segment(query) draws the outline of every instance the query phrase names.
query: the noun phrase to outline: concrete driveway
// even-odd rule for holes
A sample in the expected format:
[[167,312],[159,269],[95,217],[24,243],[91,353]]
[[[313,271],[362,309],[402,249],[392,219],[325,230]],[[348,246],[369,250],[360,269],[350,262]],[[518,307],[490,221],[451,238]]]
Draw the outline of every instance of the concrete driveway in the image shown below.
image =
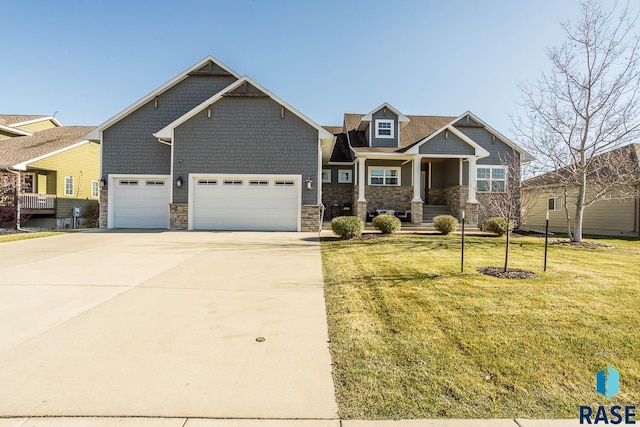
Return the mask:
[[79,415],[244,418],[337,418],[331,371],[318,236],[308,233],[169,232],[86,232],[0,244],[0,416]]

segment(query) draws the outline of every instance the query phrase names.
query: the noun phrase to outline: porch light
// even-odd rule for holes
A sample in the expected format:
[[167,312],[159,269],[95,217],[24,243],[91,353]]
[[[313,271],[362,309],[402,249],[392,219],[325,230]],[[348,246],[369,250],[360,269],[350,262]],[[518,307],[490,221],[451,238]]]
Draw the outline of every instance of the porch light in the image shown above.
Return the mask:
[[106,180],[103,176],[99,181],[99,186],[102,190],[106,185]]
[[176,186],[177,188],[181,188],[182,186],[183,180],[181,176],[178,176],[177,180],[176,178]]
[[313,188],[313,182],[311,178],[309,176],[306,181],[306,186],[307,190],[312,190]]

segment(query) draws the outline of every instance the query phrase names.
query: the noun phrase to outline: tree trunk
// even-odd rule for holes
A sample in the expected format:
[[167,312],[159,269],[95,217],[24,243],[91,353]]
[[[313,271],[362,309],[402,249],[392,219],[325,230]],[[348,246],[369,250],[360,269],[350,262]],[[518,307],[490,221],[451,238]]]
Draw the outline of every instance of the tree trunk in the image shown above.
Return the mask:
[[506,241],[505,258],[504,268],[504,272],[508,272],[509,251],[510,243],[510,233],[508,223],[507,221]]
[[578,190],[578,195],[576,205],[575,226],[574,233],[572,237],[571,241],[578,242],[582,242],[583,217],[584,211],[584,206],[586,195],[586,188],[587,184],[586,179],[586,173],[583,169]]

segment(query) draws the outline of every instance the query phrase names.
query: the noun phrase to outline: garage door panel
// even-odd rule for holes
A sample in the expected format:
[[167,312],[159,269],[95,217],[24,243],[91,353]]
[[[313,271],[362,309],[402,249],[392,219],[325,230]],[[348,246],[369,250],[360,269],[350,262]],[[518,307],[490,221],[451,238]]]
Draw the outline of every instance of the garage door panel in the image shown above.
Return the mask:
[[[231,230],[263,230],[296,231],[298,222],[299,210],[299,180],[293,180],[288,177],[276,176],[265,177],[245,176],[235,176],[227,177],[213,175],[209,177],[195,179],[193,183],[194,187],[192,204],[193,212],[193,229]],[[295,183],[295,185],[275,185],[279,183]],[[236,183],[233,185],[225,185],[224,181]],[[202,186],[201,182],[207,183]]]
[[167,228],[169,219],[169,186],[167,177],[132,177],[120,177],[113,180],[113,201],[114,205],[113,214],[113,227],[118,228]]

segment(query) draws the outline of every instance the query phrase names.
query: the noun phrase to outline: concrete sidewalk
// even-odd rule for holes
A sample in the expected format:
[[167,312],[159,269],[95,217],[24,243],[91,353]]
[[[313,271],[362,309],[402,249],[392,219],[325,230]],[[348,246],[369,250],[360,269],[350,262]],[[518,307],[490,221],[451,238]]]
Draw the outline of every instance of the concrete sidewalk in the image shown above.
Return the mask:
[[353,420],[307,420],[301,419],[295,420],[273,419],[214,419],[192,418],[90,418],[75,417],[71,418],[61,417],[59,418],[24,418],[0,419],[0,427],[155,427],[317,427],[572,427],[580,425],[577,420],[547,420],[511,419],[461,420],[452,419],[424,420],[375,421]]

